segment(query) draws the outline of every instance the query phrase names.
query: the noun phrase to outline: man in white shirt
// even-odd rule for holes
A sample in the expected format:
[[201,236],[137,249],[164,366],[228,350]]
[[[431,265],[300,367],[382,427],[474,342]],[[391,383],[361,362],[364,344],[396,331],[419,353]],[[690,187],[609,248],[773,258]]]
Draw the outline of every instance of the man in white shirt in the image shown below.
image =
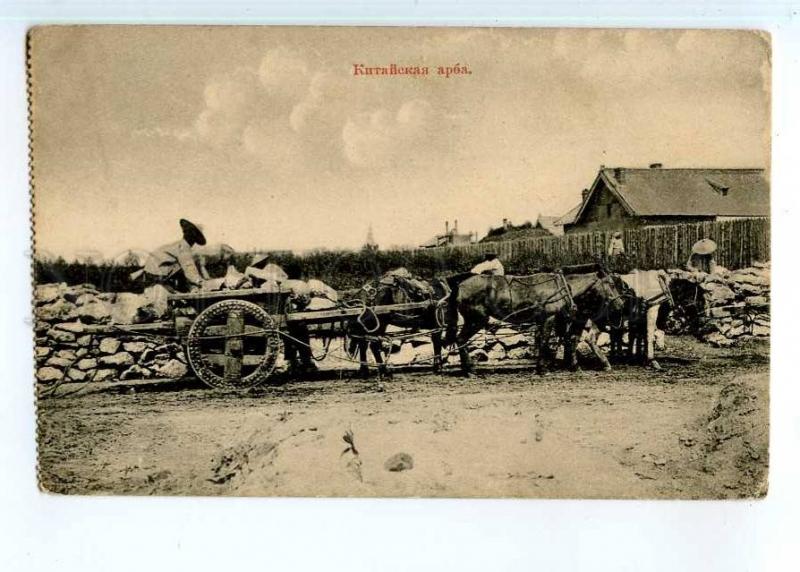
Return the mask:
[[485,254],[483,261],[472,268],[470,272],[473,274],[504,275],[504,268],[502,264],[495,253],[491,252]]

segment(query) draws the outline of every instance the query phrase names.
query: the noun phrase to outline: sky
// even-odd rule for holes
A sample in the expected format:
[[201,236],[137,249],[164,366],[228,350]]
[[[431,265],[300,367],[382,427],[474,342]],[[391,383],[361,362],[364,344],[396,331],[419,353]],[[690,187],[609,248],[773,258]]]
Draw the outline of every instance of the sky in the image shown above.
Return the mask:
[[[744,31],[676,31],[482,28],[128,27],[48,27],[33,31],[30,49],[34,206],[37,251],[70,257],[93,251],[111,258],[129,249],[152,249],[180,238],[178,219],[187,218],[201,225],[210,243],[226,243],[239,250],[358,248],[364,243],[370,224],[379,246],[418,245],[444,230],[445,221],[458,220],[459,231],[483,234],[506,217],[516,224],[544,215],[561,215],[579,202],[581,189],[590,186],[600,166],[643,167],[658,161],[666,167],[770,167],[770,43],[766,34]],[[428,76],[355,76],[354,65],[384,66],[428,66]],[[458,65],[471,73],[442,77],[436,68]]]

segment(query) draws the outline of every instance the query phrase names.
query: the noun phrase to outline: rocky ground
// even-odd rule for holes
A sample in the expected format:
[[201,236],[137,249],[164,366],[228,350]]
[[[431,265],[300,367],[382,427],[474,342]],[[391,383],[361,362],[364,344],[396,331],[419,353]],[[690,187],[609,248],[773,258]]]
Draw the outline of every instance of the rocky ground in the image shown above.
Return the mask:
[[39,472],[43,489],[70,494],[112,494],[501,497],[688,498],[740,498],[767,493],[769,348],[766,340],[753,339],[731,348],[715,348],[689,337],[671,338],[667,355],[659,355],[660,371],[621,365],[611,372],[553,372],[540,377],[530,372],[530,366],[484,367],[477,379],[466,381],[449,372],[441,376],[422,371],[404,371],[383,382],[350,379],[349,372],[325,371],[312,381],[283,383],[241,396],[186,386],[101,383],[102,393],[80,384],[81,391],[40,400]]

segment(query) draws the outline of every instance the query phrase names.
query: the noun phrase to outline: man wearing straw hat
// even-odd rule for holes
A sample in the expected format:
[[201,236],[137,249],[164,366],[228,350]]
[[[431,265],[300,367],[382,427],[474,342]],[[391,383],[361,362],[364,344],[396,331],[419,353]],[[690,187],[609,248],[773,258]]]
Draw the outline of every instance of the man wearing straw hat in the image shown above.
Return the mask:
[[173,290],[185,292],[202,288],[204,282],[209,276],[202,259],[191,249],[195,245],[202,246],[206,244],[206,239],[199,227],[186,219],[180,219],[179,223],[181,227],[183,236],[181,240],[163,246],[150,253],[143,267],[139,270],[131,274],[131,279],[135,280],[141,277],[150,283],[159,283]]
[[688,270],[694,272],[704,272],[710,274],[715,272],[716,268],[716,263],[713,255],[718,247],[712,239],[705,238],[698,241],[693,245],[691,254],[686,264]]

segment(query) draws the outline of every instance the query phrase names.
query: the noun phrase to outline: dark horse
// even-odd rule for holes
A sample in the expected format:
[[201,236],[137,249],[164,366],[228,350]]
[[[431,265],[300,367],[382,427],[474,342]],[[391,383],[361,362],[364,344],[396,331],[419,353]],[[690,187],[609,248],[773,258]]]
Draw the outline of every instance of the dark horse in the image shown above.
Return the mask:
[[[555,325],[565,343],[565,360],[571,365],[575,364],[576,327],[591,317],[606,307],[619,307],[623,304],[614,278],[602,271],[566,276],[560,272],[540,273],[524,276],[499,276],[477,275],[463,280],[451,297],[449,306],[447,343],[456,343],[461,359],[462,373],[470,375],[472,367],[466,344],[474,334],[488,325],[490,317],[517,326],[526,325],[537,331],[537,372],[543,372],[543,359],[546,354],[550,328]],[[457,324],[459,312],[464,322],[459,332]]]
[[[433,370],[437,372],[441,370],[442,331],[444,327],[444,303],[450,292],[449,288],[443,280],[436,280],[429,282],[387,272],[379,281],[369,283],[357,291],[350,291],[349,303],[358,302],[364,304],[364,310],[357,320],[347,325],[347,334],[350,339],[349,350],[350,355],[358,354],[360,363],[359,374],[363,377],[369,377],[368,356],[369,347],[378,366],[379,376],[391,376],[383,357],[382,341],[389,325],[400,327],[413,332],[424,330],[430,330],[434,354],[432,361]],[[409,303],[414,302],[430,302],[425,308],[404,313],[396,312],[379,316],[371,311],[371,307]]]

